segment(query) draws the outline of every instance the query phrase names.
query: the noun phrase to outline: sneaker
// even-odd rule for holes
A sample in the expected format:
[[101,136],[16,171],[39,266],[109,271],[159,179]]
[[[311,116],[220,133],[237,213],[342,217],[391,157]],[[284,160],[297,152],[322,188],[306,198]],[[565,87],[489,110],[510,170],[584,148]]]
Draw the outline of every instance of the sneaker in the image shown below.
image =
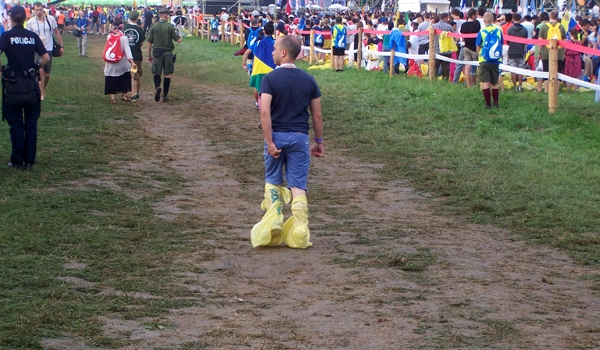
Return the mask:
[[32,164],[17,164],[19,165],[14,164],[11,162],[9,162],[8,165],[9,168],[11,168],[19,170],[32,170],[33,166]]
[[487,105],[486,103],[485,108],[487,110],[492,109],[492,105]]
[[258,129],[262,129],[262,125],[260,121],[257,126]]
[[522,87],[520,86],[519,85],[516,89],[516,91],[522,91]]
[[254,110],[255,108],[255,110],[259,110],[258,102],[255,102]]
[[131,97],[131,102],[135,102],[139,101],[139,95],[137,94]]
[[170,100],[167,95],[164,95],[163,98],[163,102],[169,102]]
[[160,95],[162,91],[161,87],[160,87],[156,88],[156,89],[154,98],[155,102],[159,102],[160,100]]
[[499,107],[499,104],[497,103],[495,104],[494,104],[493,108],[496,109],[500,108]]

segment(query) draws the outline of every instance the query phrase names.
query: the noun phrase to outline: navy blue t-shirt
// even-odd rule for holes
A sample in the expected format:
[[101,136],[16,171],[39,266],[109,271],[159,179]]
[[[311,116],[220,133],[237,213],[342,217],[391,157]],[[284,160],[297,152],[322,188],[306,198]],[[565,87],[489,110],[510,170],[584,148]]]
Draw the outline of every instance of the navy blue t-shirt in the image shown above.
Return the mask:
[[269,73],[262,78],[261,85],[261,94],[268,94],[272,96],[271,109],[272,130],[275,132],[299,132],[308,134],[310,129],[308,108],[312,99],[319,98],[321,94],[320,90],[314,78],[306,72],[296,68],[278,68]]
[[0,40],[0,52],[4,52],[7,57],[7,66],[14,71],[26,71],[35,67],[34,54],[37,53],[41,56],[47,53],[47,52],[42,41],[37,34],[24,28],[23,26],[16,26],[1,35]]

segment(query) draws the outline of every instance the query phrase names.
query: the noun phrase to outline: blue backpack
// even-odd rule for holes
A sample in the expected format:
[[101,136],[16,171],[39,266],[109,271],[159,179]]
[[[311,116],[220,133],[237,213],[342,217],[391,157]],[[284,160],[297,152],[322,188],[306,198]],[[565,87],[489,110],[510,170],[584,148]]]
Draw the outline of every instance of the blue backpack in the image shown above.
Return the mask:
[[261,28],[258,28],[254,29],[250,28],[249,31],[248,37],[246,40],[246,47],[254,51],[253,49],[257,41]]
[[336,24],[332,29],[332,36],[334,37],[334,41],[333,46],[337,48],[344,48],[345,50],[346,42],[346,27],[344,26],[340,26]]
[[218,29],[218,24],[219,26],[218,20],[216,18],[212,18],[214,19],[211,19],[210,24],[211,29]]
[[318,33],[317,34],[317,30],[319,33],[322,29],[318,26],[313,28],[315,30],[315,34],[314,38],[315,44],[323,44],[323,35]]
[[495,28],[489,32],[488,31],[480,50],[482,58],[486,61],[491,62],[498,61],[502,59],[502,43],[498,35],[499,29]]

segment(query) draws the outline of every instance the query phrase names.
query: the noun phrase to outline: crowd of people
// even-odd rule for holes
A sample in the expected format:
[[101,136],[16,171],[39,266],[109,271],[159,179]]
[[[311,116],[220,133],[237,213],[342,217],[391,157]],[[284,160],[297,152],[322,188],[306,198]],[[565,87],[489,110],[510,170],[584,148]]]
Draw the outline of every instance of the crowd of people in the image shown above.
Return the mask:
[[[358,28],[374,30],[388,33],[365,33],[363,45],[382,52],[394,51],[417,55],[429,54],[429,35],[401,35],[407,32],[425,32],[431,27],[443,32],[466,34],[480,34],[482,44],[487,32],[486,27],[491,24],[490,30],[499,29],[493,32],[500,39],[501,58],[493,61],[496,65],[500,63],[517,68],[548,72],[549,51],[546,45],[525,44],[507,40],[507,36],[525,39],[546,39],[555,38],[568,41],[577,46],[599,49],[598,17],[594,15],[576,16],[566,28],[557,11],[542,12],[538,15],[523,15],[515,8],[510,13],[495,14],[485,7],[467,9],[464,13],[456,8],[448,13],[398,13],[377,11],[364,13],[359,10],[322,14],[317,11],[302,11],[296,15],[281,13],[275,15],[260,11],[245,11],[236,18],[248,26],[255,21],[259,27],[271,22],[275,27],[274,36],[289,35],[295,36],[305,46],[313,45],[317,49],[316,58],[322,64],[330,55],[322,51],[330,49],[335,71],[342,71],[344,67],[341,63],[345,57],[348,63],[383,70],[386,74],[390,68],[388,57],[373,55],[357,63],[357,54],[348,54],[349,49],[358,49]],[[586,54],[570,48],[559,48],[559,72],[573,78],[588,82],[596,82],[600,63],[600,56]],[[436,59],[435,68],[438,75],[455,83],[463,82],[467,87],[476,86],[476,82],[485,83],[479,79],[482,71],[475,65],[451,63],[447,60]],[[454,39],[456,49],[443,52],[436,35],[436,54],[461,61],[482,61],[476,38]],[[409,59],[395,56],[392,69],[398,74],[409,71]],[[521,92],[525,76],[521,74],[511,74],[512,87]],[[539,78],[533,91],[548,91],[547,80]],[[222,22],[223,14],[216,13],[210,21],[216,29]],[[565,83],[567,88],[577,90],[577,84]],[[312,28],[315,32],[312,44],[309,33]],[[486,14],[491,17],[489,24],[484,23]],[[504,85],[500,81],[499,89],[504,90]],[[418,59],[416,67],[424,62]],[[251,62],[244,62],[244,66],[249,66]],[[214,39],[219,38],[216,31]],[[346,37],[339,37],[342,32]],[[301,53],[300,58],[307,54]]]
[[110,95],[110,103],[116,104],[115,95],[120,94],[123,101],[138,101],[140,96],[143,54],[142,47],[147,42],[147,58],[152,65],[155,87],[154,100],[168,102],[175,57],[173,53],[175,42],[181,42],[181,38],[171,20],[172,15],[183,14],[184,9],[171,10],[167,8],[143,9],[139,11],[133,8],[105,8],[92,6],[85,8],[48,7],[40,2],[31,4],[0,7],[0,53],[5,53],[8,61],[2,72],[3,96],[2,104],[4,117],[10,126],[12,149],[8,167],[30,171],[35,163],[37,142],[37,124],[41,111],[41,103],[47,97],[46,89],[50,80],[53,58],[64,55],[63,35],[69,33],[77,36],[79,56],[86,57],[87,35],[106,35],[107,39],[103,54],[105,62],[105,95]]

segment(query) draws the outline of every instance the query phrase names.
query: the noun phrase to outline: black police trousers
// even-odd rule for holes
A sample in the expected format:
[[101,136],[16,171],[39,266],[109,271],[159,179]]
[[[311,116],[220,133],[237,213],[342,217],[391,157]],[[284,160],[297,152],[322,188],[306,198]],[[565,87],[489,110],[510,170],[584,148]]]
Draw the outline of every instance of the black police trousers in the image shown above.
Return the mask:
[[12,150],[10,160],[13,165],[20,165],[24,163],[29,164],[34,164],[36,156],[37,140],[37,125],[41,110],[41,104],[38,99],[38,103],[28,108],[16,107],[4,107],[4,116],[7,121],[10,128],[10,134],[12,145]]

